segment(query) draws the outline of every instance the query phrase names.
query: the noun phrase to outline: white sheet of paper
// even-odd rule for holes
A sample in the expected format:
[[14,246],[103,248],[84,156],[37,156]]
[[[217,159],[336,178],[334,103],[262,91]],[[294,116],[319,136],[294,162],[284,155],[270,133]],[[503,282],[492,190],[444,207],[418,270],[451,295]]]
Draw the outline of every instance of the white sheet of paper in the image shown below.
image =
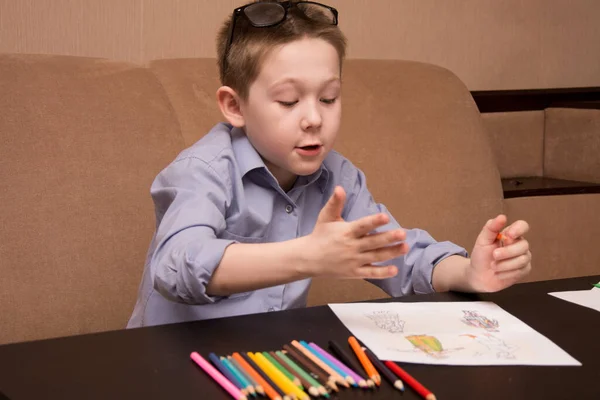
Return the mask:
[[553,292],[549,293],[549,295],[586,307],[593,309],[600,312],[600,288],[593,287],[593,288],[589,290],[571,291],[557,292]]
[[433,302],[403,303],[394,303],[367,303],[329,304],[331,309],[351,332],[377,355],[380,359],[414,363],[446,365],[546,365],[577,366],[581,364],[551,341],[492,302]]

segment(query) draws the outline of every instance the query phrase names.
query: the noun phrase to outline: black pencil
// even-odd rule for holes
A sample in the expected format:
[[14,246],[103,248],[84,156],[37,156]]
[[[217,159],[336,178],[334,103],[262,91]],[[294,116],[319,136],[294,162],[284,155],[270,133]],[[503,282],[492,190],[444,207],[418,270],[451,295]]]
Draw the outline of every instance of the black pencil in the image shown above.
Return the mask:
[[365,375],[362,366],[358,365],[350,355],[344,351],[342,347],[336,342],[332,340],[329,341],[329,346],[332,351],[339,359],[343,363],[349,368],[354,371],[357,375],[361,377],[369,387],[374,388],[375,384],[372,380]]
[[399,390],[404,391],[404,386],[402,382],[388,367],[384,365],[382,361],[378,359],[372,351],[368,347],[363,347],[363,349],[370,360],[374,366],[388,381],[392,385]]

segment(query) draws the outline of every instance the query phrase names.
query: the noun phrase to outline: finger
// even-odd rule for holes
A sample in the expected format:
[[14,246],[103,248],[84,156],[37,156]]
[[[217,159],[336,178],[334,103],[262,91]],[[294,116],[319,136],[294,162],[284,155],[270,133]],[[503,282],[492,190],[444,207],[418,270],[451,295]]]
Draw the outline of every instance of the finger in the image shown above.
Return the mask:
[[512,271],[521,269],[527,266],[531,261],[531,253],[528,251],[527,253],[519,255],[519,256],[499,262],[492,262],[492,269],[498,273]]
[[359,248],[360,251],[368,251],[380,248],[391,245],[406,239],[406,232],[402,229],[393,230],[366,235],[361,238],[360,237]]
[[398,271],[397,267],[392,265],[387,266],[366,265],[359,267],[355,270],[355,277],[363,279],[384,279],[393,277],[397,275]]
[[523,278],[529,274],[532,268],[531,264],[527,264],[524,268],[519,269],[510,271],[500,272],[496,274],[496,277],[501,280],[519,280]]
[[383,262],[396,258],[407,253],[409,249],[409,245],[406,243],[400,243],[400,244],[384,247],[362,253],[363,257],[364,263],[367,264]]
[[332,195],[323,208],[320,212],[317,221],[317,223],[340,221],[346,197],[346,194],[344,190],[341,186],[336,186],[334,190]]
[[477,238],[476,243],[477,245],[481,245],[483,246],[493,244],[497,239],[498,235],[502,230],[506,224],[507,220],[505,215],[499,215],[494,218],[487,221],[482,230]]
[[529,244],[527,240],[523,239],[518,239],[517,241],[511,244],[494,250],[493,253],[493,257],[495,261],[500,261],[516,257],[520,255],[525,254],[529,251]]
[[355,237],[362,237],[370,233],[379,227],[386,225],[389,221],[389,217],[383,213],[372,215],[361,218],[355,221],[350,222],[350,229]]
[[525,235],[529,230],[529,225],[526,221],[518,220],[509,226],[504,230],[503,234],[510,239],[515,240]]

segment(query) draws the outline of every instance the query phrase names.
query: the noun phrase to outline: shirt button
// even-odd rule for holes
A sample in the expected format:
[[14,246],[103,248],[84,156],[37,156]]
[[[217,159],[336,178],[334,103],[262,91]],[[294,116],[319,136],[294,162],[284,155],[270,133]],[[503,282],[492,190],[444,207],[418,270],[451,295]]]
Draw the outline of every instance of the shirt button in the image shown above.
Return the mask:
[[275,308],[273,307],[271,307],[267,310],[270,312],[271,312],[275,311]]
[[288,204],[285,208],[286,213],[290,214],[293,210],[293,206]]

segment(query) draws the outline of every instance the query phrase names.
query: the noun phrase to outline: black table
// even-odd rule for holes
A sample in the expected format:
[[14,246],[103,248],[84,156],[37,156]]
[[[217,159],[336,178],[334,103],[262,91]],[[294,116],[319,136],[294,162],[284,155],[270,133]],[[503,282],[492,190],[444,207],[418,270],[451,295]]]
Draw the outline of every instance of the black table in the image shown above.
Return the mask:
[[[228,395],[190,360],[189,353],[197,351],[206,357],[208,353],[229,354],[235,351],[260,351],[277,349],[294,339],[312,341],[324,347],[331,338],[343,343],[350,333],[327,306],[136,329],[108,332],[0,346],[0,392],[12,400],[37,399],[230,399]],[[592,283],[600,281],[600,276],[591,277],[520,284],[496,294],[472,295],[453,293],[412,296],[382,301],[492,301],[543,334],[583,364],[579,367],[494,366],[485,367],[441,366],[400,364],[441,399],[600,399],[600,313],[550,296],[547,292],[590,289]],[[378,390],[343,389],[331,399],[420,399],[409,387],[403,396],[384,381]]]

